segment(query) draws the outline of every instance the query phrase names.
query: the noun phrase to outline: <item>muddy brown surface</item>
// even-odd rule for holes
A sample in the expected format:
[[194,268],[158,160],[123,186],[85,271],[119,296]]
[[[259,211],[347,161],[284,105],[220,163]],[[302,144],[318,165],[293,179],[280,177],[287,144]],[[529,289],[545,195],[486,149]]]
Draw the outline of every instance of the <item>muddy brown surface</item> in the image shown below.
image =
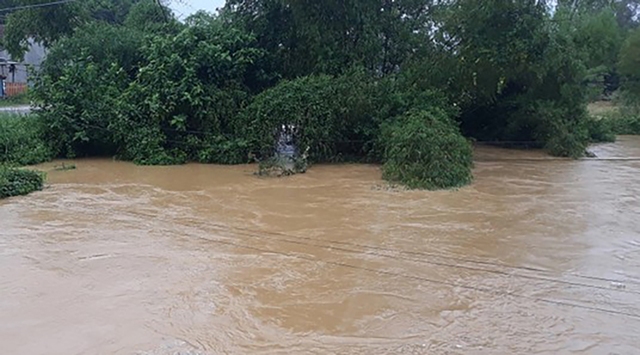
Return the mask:
[[49,172],[49,185],[44,191],[0,202],[0,354],[138,354],[143,355],[200,354],[639,354],[640,344],[640,160],[640,141],[639,137],[621,137],[617,143],[592,147],[601,160],[567,161],[552,159],[541,153],[483,147],[476,150],[475,183],[460,190],[432,192],[389,189],[380,178],[379,167],[364,165],[313,166],[306,174],[280,179],[260,179],[252,175],[254,166],[191,165],[168,167],[144,167],[108,160],[77,160],[77,170],[52,172],[53,162],[40,167]]

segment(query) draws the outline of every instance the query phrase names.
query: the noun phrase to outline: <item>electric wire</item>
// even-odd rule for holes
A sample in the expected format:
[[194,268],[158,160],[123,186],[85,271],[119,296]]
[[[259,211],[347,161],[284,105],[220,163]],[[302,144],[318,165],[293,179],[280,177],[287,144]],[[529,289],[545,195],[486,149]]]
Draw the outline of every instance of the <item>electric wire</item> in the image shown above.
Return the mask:
[[[499,295],[523,298],[554,305],[571,307],[640,319],[640,315],[634,313],[605,308],[581,305],[565,301],[561,301],[524,295],[513,292],[501,292],[485,288],[459,284],[451,282],[436,280],[420,276],[397,273],[358,266],[340,262],[329,261],[258,248],[237,243],[222,241],[218,239],[213,239],[197,237],[215,243],[230,245],[242,248],[292,257],[304,260],[366,271],[388,276],[401,277],[432,283],[441,284]],[[563,280],[551,279],[542,277],[518,274],[497,270],[493,270],[460,265],[456,265],[439,262],[409,258],[399,258],[403,260],[454,268],[485,272],[540,281],[564,284],[574,286],[632,294],[640,294],[639,292],[620,289],[614,289],[601,286]],[[359,254],[369,254],[382,257],[399,259],[396,257],[374,252],[367,252],[329,245],[307,243],[295,240],[278,238],[270,238],[257,233],[269,234],[274,232],[257,231],[244,228],[234,228],[239,231],[244,231],[240,234],[253,238],[261,238],[302,245]],[[461,261],[509,268],[509,265],[457,258],[448,257],[440,255],[395,249],[378,247],[330,240],[325,240],[325,242],[355,246],[371,249],[423,256],[428,256]],[[577,277],[596,280],[625,283],[633,283],[626,281],[579,275],[572,275]],[[233,228],[218,224],[210,224],[219,231],[233,232]],[[512,266],[511,268],[541,272],[546,270],[533,268]],[[300,239],[314,240],[310,237],[294,236],[279,234]],[[95,128],[106,129],[103,127],[95,126]]]
[[[303,242],[297,240],[277,238],[271,238],[257,233],[270,234],[263,231],[255,231],[251,232],[236,232],[250,238],[261,238],[295,244],[320,248],[330,250],[334,250],[362,255],[362,254],[371,255],[397,260],[397,259],[419,263],[440,266],[449,268],[462,269],[496,274],[506,276],[546,282],[555,283],[573,286],[625,293],[640,295],[640,292],[622,289],[612,288],[589,284],[529,275],[517,274],[504,271],[461,265],[452,264],[421,259],[401,257],[397,255],[387,255],[382,253],[367,251],[368,252],[341,247]],[[218,231],[230,231],[230,227],[212,223]],[[449,259],[448,257],[434,254],[428,256],[439,258],[445,260]],[[298,236],[295,238],[307,240],[312,238]],[[407,251],[398,251],[399,254],[407,254]],[[327,240],[323,242],[337,242],[333,240]],[[494,266],[504,267],[504,265],[497,264]],[[380,249],[384,251],[390,251],[383,248]],[[364,248],[375,249],[369,246]],[[624,283],[622,280],[617,282]]]
[[5,12],[23,10],[35,8],[39,8],[52,6],[65,4],[78,1],[80,0],[60,0],[58,1],[44,3],[28,5],[19,6],[7,8],[0,8],[0,13]]
[[[511,265],[502,263],[491,262],[472,259],[454,256],[444,256],[440,254],[416,251],[411,251],[395,248],[383,247],[329,239],[331,240],[323,240],[323,242],[381,251],[386,252],[424,257],[428,257],[439,258],[445,260],[453,260],[459,262],[519,270],[532,272],[545,273],[549,274],[549,271],[544,269],[524,266]],[[260,230],[259,231],[241,227],[233,227],[212,223],[215,226],[224,229],[232,229],[249,233],[261,233],[292,238],[297,238],[305,240],[317,241],[317,239],[303,236],[295,236],[290,234]],[[616,283],[623,283],[636,284],[640,285],[640,281],[615,279],[593,276],[577,274],[569,274],[572,276],[578,278],[596,281],[602,281]],[[419,261],[415,259],[409,259],[407,260]],[[474,269],[484,271],[486,269]],[[613,289],[606,288],[608,291]],[[508,274],[513,276],[515,274]]]
[[284,252],[269,250],[247,245],[222,240],[218,239],[214,239],[197,236],[196,238],[204,241],[257,251],[264,253],[281,255],[287,257],[319,263],[369,272],[392,277],[400,277],[428,283],[445,285],[456,288],[461,288],[490,294],[498,296],[505,296],[528,299],[537,302],[580,309],[609,314],[622,316],[640,320],[640,315],[634,313],[606,308],[583,305],[569,302],[531,296],[521,294],[514,292],[497,291],[489,288],[465,285],[447,281],[437,280],[421,276],[399,273],[377,269],[354,265],[341,262],[322,260],[321,259],[291,254]]

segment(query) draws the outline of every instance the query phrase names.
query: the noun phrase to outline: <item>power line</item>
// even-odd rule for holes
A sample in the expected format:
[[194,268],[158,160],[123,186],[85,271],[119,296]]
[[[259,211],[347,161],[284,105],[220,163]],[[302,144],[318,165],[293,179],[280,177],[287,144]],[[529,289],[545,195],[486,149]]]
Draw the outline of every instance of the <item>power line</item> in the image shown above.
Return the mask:
[[[329,261],[271,250],[267,250],[217,239],[197,237],[215,243],[224,244],[268,253],[277,254],[314,262],[321,262],[326,264],[367,271],[388,276],[402,277],[421,281],[440,284],[505,296],[525,298],[539,302],[582,309],[626,316],[633,318],[640,318],[640,315],[628,312],[584,305],[563,301],[541,298],[510,292],[502,292],[487,288],[465,285],[457,283],[431,279],[415,275],[396,273],[377,269],[358,266],[345,263]],[[361,254],[365,253],[382,257],[429,264],[446,267],[457,268],[523,278],[547,282],[552,282],[574,286],[635,294],[639,292],[615,289],[594,285],[535,276],[515,274],[504,271],[485,269],[453,264],[408,258],[396,257],[379,253],[362,251],[329,245],[315,244],[292,240],[277,238],[270,238],[263,235],[270,232],[258,231],[248,233],[238,233],[248,237],[260,239],[267,239],[296,244],[354,253]],[[232,228],[211,222],[210,226],[219,231],[234,232]],[[592,277],[595,279],[620,282],[618,280]],[[312,240],[314,238],[304,237],[294,237],[298,239]],[[524,268],[522,269],[545,271],[541,269]],[[510,266],[494,263],[497,266],[508,267]],[[234,228],[238,230],[252,231],[248,229]],[[446,259],[448,258],[437,254],[441,258]],[[378,248],[389,251],[393,249]],[[329,242],[340,243],[337,241],[327,241]],[[407,251],[400,251],[404,253],[411,253]],[[271,233],[275,234],[286,235],[281,233]],[[365,246],[373,249],[373,246]]]
[[444,285],[452,287],[456,287],[490,294],[498,296],[506,296],[527,299],[537,302],[545,303],[557,306],[562,306],[604,313],[617,315],[640,320],[640,315],[634,313],[612,309],[583,305],[569,302],[531,296],[526,295],[513,292],[505,292],[485,287],[472,286],[459,284],[454,282],[444,281],[429,278],[410,274],[406,274],[365,267],[341,262],[323,260],[316,258],[296,255],[278,251],[259,248],[252,246],[216,239],[208,238],[197,236],[196,238],[209,242],[262,252],[262,253],[275,254],[316,263],[320,262],[325,264],[369,272],[381,275],[395,277],[401,277],[418,281]]
[[[398,254],[405,254],[423,257],[433,257],[467,263],[505,268],[532,272],[545,273],[549,273],[547,270],[538,268],[522,266],[517,266],[501,263],[485,261],[454,256],[443,256],[440,254],[416,251],[410,251],[396,248],[382,247],[343,241],[339,240],[324,240],[324,242],[329,243],[349,246],[395,253]],[[306,240],[316,241],[318,239],[302,236],[297,236],[280,232],[260,231],[239,227],[230,227],[212,223],[213,226],[252,233],[260,233]],[[578,278],[590,280],[601,281],[616,283],[630,283],[640,285],[640,282],[632,280],[623,280],[577,274],[570,275]],[[416,259],[407,259],[411,261]]]
[[[405,254],[424,257],[434,257],[446,260],[451,260],[468,263],[543,273],[549,273],[545,270],[536,268],[509,265],[456,257],[446,257],[438,254],[403,250],[402,249],[386,248],[362,244],[345,242],[336,240],[326,240],[325,242],[330,243],[400,254]],[[354,253],[361,253],[361,251],[328,245],[322,245],[300,242],[299,239],[314,241],[316,240],[308,237],[291,235],[283,233],[251,230],[251,229],[235,227],[236,232],[252,238],[260,237],[284,242],[337,250]],[[552,279],[535,276],[523,275],[515,274],[497,270],[492,270],[416,259],[399,257],[399,259],[448,267],[473,270],[542,281],[566,284],[574,286],[594,288],[598,289],[613,290],[606,287],[562,280]],[[615,283],[634,283],[636,282],[577,274],[573,274],[574,277],[584,279],[610,282]],[[552,158],[546,159],[542,158],[540,159],[505,159],[479,160],[484,162],[499,161],[545,161],[560,160],[567,161],[567,158]],[[606,158],[602,159],[585,159],[588,160],[623,161],[640,161],[640,158]],[[213,223],[211,226],[219,230],[231,231],[231,227]],[[262,234],[268,234],[292,238],[297,240],[264,237]],[[164,141],[178,144],[193,145],[193,143],[168,139]],[[105,131],[110,131],[108,128],[87,124],[87,127],[94,128]],[[385,257],[391,256],[373,252],[367,252],[370,254]],[[616,290],[620,292],[640,294],[634,291]],[[200,142],[204,147],[204,142]]]
[[0,9],[0,13],[13,11],[30,9],[35,8],[39,8],[58,5],[65,4],[77,1],[79,0],[61,0],[59,1],[52,2],[37,4],[20,6]]
[[[452,268],[491,273],[501,275],[539,281],[563,284],[572,286],[604,290],[625,293],[640,295],[640,292],[621,289],[614,289],[607,287],[576,282],[529,275],[516,274],[509,272],[469,266],[411,258],[388,255],[376,252],[366,251],[362,251],[341,247],[303,242],[297,240],[277,238],[271,238],[262,234],[270,234],[261,230],[254,233],[264,233],[258,234],[242,232],[235,232],[230,228],[219,224],[211,223],[212,228],[219,230],[237,233],[252,238],[274,240],[289,243],[315,247],[330,250],[334,250],[358,254],[364,253],[381,257],[408,261],[445,267]],[[291,236],[296,239],[312,240],[312,238],[297,236]],[[429,256],[445,259],[449,258],[436,254]],[[504,265],[495,263],[497,266],[504,267]],[[382,250],[390,251],[389,249],[379,248]],[[326,241],[336,243],[336,241],[330,240]],[[399,251],[402,253],[409,253],[406,251]],[[622,282],[617,280],[611,282]]]

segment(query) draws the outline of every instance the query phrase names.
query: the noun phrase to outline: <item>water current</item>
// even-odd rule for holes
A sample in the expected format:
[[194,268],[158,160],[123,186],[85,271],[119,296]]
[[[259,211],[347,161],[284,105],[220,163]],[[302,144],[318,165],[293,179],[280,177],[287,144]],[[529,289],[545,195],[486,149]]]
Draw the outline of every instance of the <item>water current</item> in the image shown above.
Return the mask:
[[553,159],[540,152],[477,147],[474,184],[456,191],[405,191],[384,185],[377,165],[315,165],[305,174],[279,179],[253,177],[254,166],[189,165],[165,167],[145,167],[106,159],[76,160],[77,170],[54,171],[55,161],[38,167],[48,173],[48,186],[41,192],[0,201],[0,353],[16,355],[125,354],[154,355],[271,354],[640,354],[640,137],[621,137],[617,143],[592,147],[599,158],[576,161]]

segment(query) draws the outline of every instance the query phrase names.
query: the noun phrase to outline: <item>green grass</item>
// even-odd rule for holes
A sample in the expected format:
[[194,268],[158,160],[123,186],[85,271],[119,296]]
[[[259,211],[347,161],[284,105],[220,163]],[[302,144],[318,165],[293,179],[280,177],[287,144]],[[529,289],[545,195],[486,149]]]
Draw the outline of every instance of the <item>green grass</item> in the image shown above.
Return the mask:
[[0,100],[0,107],[7,107],[18,106],[29,105],[30,103],[29,97],[25,94],[17,96],[1,99]]
[[616,112],[619,110],[619,106],[611,101],[597,101],[588,104],[587,107],[588,112],[592,116],[598,117]]
[[640,108],[632,106],[617,105],[610,103],[595,102],[589,105],[588,109],[591,116],[589,131],[594,142],[609,142],[615,140],[610,137],[617,135],[640,135]]
[[604,130],[608,131],[615,135],[640,135],[640,112],[633,112],[636,110],[626,109],[619,109],[621,110],[609,112],[601,116],[594,119],[598,122],[598,125],[602,126]]

